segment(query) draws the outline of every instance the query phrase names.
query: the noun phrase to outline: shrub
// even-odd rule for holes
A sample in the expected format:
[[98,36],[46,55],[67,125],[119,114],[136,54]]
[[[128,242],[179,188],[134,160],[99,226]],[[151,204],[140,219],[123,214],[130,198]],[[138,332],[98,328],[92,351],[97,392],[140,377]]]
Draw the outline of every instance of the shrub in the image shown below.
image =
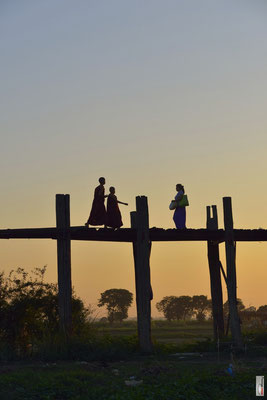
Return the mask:
[[[0,342],[5,343],[5,347],[14,349],[13,353],[19,356],[26,356],[34,352],[34,348],[42,342],[51,343],[56,340],[59,330],[58,291],[57,285],[44,282],[44,276],[46,271],[46,267],[33,269],[32,276],[21,268],[11,271],[8,277],[5,277],[3,273],[0,276]],[[92,312],[92,308],[86,308],[82,300],[73,293],[72,298],[72,312],[73,334],[82,336],[86,331],[88,335],[91,326],[88,319]]]

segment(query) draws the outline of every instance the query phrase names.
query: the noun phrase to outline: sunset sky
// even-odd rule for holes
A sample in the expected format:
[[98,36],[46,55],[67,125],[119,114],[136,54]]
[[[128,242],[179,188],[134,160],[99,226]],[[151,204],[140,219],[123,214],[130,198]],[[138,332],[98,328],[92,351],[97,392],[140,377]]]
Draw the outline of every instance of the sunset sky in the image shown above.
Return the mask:
[[[191,203],[187,210],[187,228],[202,228],[206,227],[206,206],[216,204],[218,208],[219,226],[223,228],[222,197],[232,196],[234,223],[235,228],[267,228],[267,179],[266,172],[267,128],[267,23],[267,0],[201,0],[75,0],[0,0],[0,72],[1,76],[0,107],[1,144],[0,149],[0,229],[55,226],[55,193],[69,193],[71,200],[71,225],[84,225],[90,211],[94,190],[100,176],[106,176],[106,191],[115,185],[118,199],[130,203],[120,207],[125,228],[130,226],[130,211],[135,210],[135,195],[148,196],[151,227],[175,228],[168,204],[174,196],[176,183],[183,183]],[[88,304],[96,305],[101,292],[111,288],[123,288],[135,293],[132,244],[89,242],[72,242],[72,281],[77,294]],[[154,305],[166,295],[210,295],[206,242],[152,243],[151,274],[153,291],[152,316],[158,316]],[[237,244],[237,293],[247,306],[267,304],[266,288],[267,276],[267,242]],[[21,267],[28,271],[47,265],[47,281],[57,282],[56,242],[51,240],[0,240],[0,270],[8,274],[11,269]],[[221,259],[225,268],[225,248],[220,244]],[[129,316],[136,315],[135,304],[130,310]],[[98,309],[99,316],[105,316],[105,310]],[[224,287],[224,301],[228,298]]]

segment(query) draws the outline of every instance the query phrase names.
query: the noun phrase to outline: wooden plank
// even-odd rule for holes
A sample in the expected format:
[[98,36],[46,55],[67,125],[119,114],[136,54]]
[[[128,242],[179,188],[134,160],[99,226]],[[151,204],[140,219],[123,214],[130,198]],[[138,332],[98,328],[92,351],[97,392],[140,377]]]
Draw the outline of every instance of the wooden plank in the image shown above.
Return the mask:
[[[222,228],[215,231],[204,229],[191,229],[183,230],[171,229],[151,228],[149,231],[149,237],[150,241],[204,241],[211,240],[220,243],[225,241],[225,232]],[[131,242],[136,239],[136,231],[130,228],[121,228],[117,231],[113,231],[110,229],[105,229],[87,228],[83,226],[74,226],[69,228],[71,240],[100,241],[123,242]],[[54,227],[47,228],[34,228],[12,229],[6,229],[0,230],[0,239],[57,239],[61,234],[62,230]],[[235,241],[259,241],[257,242],[267,241],[267,230],[263,229],[248,230],[244,229],[234,229]]]
[[[210,276],[211,297],[212,301],[213,326],[214,338],[216,341],[224,336],[224,329],[223,306],[223,299],[221,279],[220,269],[219,248],[219,244],[213,241],[208,241],[207,244],[208,256],[208,260]],[[212,230],[218,230],[218,223],[217,208],[214,204],[212,207],[212,216],[211,218],[211,210],[209,205],[207,208],[207,229]]]
[[57,227],[61,232],[61,234],[57,241],[58,274],[59,307],[60,326],[67,338],[70,335],[72,322],[72,309],[71,305],[72,293],[71,270],[71,245],[69,229],[70,225],[70,202],[69,195],[57,194],[56,197],[56,223]]
[[121,228],[117,230],[100,228],[101,229],[82,227],[71,227],[70,229],[71,239],[74,240],[102,241],[121,242],[130,243],[136,240],[136,230],[129,228]]
[[223,200],[224,220],[225,234],[225,249],[226,253],[227,275],[227,286],[229,307],[230,319],[230,326],[234,345],[238,348],[243,348],[243,343],[237,305],[236,277],[236,266],[235,257],[236,253],[234,232],[233,227],[233,221],[232,208],[231,197],[224,197]]
[[150,278],[150,270],[149,259],[151,247],[149,239],[149,224],[147,199],[145,196],[136,197],[136,207],[137,211],[131,213],[131,224],[132,228],[137,230],[137,237],[135,242],[133,242],[133,247],[135,271],[136,295],[137,312],[138,330],[138,334],[140,350],[145,353],[152,353],[151,330],[151,304],[152,292]]
[[35,228],[13,229],[8,229],[0,230],[0,239],[56,239],[57,237],[58,229],[54,227],[50,228]]
[[212,240],[220,242],[224,241],[224,231],[223,229],[216,231],[210,231],[206,229],[188,229],[184,230],[174,229],[168,229],[166,230],[158,228],[151,228],[149,231],[149,236],[151,241],[203,241]]

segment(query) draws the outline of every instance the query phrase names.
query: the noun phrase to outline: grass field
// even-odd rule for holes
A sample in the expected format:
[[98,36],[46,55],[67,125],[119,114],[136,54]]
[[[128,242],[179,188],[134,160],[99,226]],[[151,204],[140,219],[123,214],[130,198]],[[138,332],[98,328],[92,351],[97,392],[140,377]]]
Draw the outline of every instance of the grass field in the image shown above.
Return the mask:
[[[152,336],[157,342],[178,344],[191,343],[213,337],[213,329],[212,322],[208,321],[203,323],[198,323],[197,321],[177,322],[170,322],[163,320],[154,320],[152,323],[151,332]],[[134,335],[137,333],[137,325],[136,321],[127,321],[122,324],[115,324],[111,326],[107,324],[96,323],[99,334],[103,335],[108,334],[113,336]]]
[[[195,343],[213,337],[213,331],[212,322],[199,323],[195,321],[179,322],[170,322],[163,320],[154,320],[152,323],[151,333],[153,339],[159,343],[166,343],[179,345]],[[103,335],[108,334],[113,336],[132,335],[137,334],[137,325],[136,321],[127,321],[121,325],[117,323],[113,326],[97,324],[99,334]]]
[[[129,399],[144,400],[176,400],[180,399],[191,400],[242,400],[255,399],[255,385],[256,375],[266,375],[267,371],[266,360],[261,360],[246,362],[239,362],[238,368],[233,377],[225,372],[228,364],[226,360],[218,363],[213,360],[194,360],[194,356],[188,361],[173,357],[157,358],[156,356],[111,363],[89,363],[83,362],[61,363],[37,363],[33,365],[16,365],[2,366],[0,370],[0,399],[5,400],[93,400],[125,400]],[[133,387],[125,385],[127,381],[139,383]]]
[[[155,345],[155,353],[150,356],[141,356],[136,350],[136,326],[136,321],[127,321],[120,325],[108,326],[100,323],[96,324],[98,342],[86,343],[74,343],[70,357],[57,353],[51,355],[46,359],[24,360],[0,363],[0,400],[131,400],[230,400],[249,400],[255,398],[255,387],[256,375],[267,375],[267,347],[265,342],[266,332],[261,336],[262,346],[249,344],[246,352],[241,354],[231,354],[229,344],[217,354],[216,345],[206,338],[212,338],[212,323],[182,322],[170,324],[165,321],[152,321],[152,334]],[[227,371],[228,363],[233,363],[233,377]],[[176,353],[190,350],[191,353]]]

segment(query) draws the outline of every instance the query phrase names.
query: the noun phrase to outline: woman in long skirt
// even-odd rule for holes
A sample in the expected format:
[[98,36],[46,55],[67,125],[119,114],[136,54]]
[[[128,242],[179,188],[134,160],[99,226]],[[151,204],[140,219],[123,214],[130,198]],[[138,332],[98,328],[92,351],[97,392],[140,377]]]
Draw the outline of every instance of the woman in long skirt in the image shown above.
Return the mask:
[[118,203],[120,204],[129,205],[126,203],[122,202],[118,200],[116,195],[115,194],[115,189],[114,187],[110,187],[110,194],[108,195],[107,206],[107,226],[111,227],[114,229],[119,228],[123,225],[121,215],[119,208]]
[[91,226],[105,225],[106,227],[106,211],[104,201],[105,197],[105,190],[104,186],[105,182],[105,178],[103,177],[102,176],[99,180],[100,185],[96,187],[94,193],[94,197],[90,214],[88,219],[84,226],[86,226],[93,225]]
[[[186,229],[186,207],[182,207],[178,206],[175,210],[173,217],[173,219],[177,229]],[[185,192],[184,190],[184,186],[180,184],[177,184],[176,187],[176,191],[178,192],[175,197],[176,202],[177,201],[181,200]]]

